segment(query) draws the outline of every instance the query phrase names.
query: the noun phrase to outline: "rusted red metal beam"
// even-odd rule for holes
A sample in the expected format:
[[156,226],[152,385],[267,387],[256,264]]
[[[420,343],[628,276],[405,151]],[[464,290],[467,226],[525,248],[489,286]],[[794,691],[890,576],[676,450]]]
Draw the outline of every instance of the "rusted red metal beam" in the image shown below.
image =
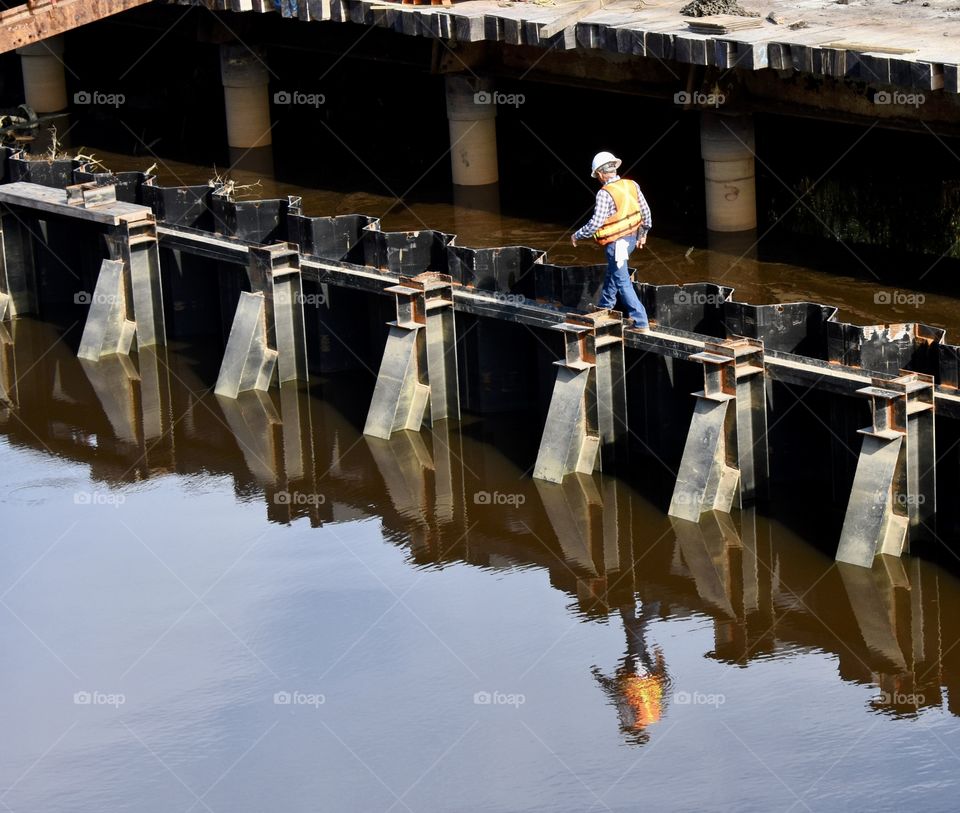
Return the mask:
[[146,5],[154,0],[35,0],[22,5],[0,12],[0,54],[65,32],[72,29],[138,6]]

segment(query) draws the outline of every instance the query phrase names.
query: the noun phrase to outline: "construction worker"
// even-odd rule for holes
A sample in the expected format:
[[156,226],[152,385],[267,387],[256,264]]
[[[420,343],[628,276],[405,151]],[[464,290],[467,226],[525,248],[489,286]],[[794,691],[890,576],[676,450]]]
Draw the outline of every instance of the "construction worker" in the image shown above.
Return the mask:
[[578,241],[594,237],[599,244],[605,247],[607,267],[598,304],[602,308],[613,308],[619,295],[628,316],[633,319],[635,328],[643,332],[650,330],[647,314],[637,295],[630,278],[627,263],[629,256],[638,245],[642,248],[652,224],[651,211],[638,185],[634,181],[617,176],[617,170],[623,162],[609,152],[602,151],[593,158],[591,173],[601,184],[592,218],[570,237],[575,248]]

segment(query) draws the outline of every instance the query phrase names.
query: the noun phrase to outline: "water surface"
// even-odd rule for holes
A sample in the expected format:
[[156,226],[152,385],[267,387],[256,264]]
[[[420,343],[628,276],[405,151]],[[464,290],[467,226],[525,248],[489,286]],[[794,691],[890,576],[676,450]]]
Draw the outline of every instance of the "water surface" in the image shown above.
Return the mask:
[[4,346],[4,374],[15,371],[17,408],[0,411],[0,569],[0,638],[5,656],[0,676],[0,807],[13,811],[330,811],[845,810],[955,809],[960,748],[960,589],[952,574],[918,559],[880,560],[872,571],[839,567],[807,536],[753,514],[705,517],[699,525],[668,520],[662,502],[609,477],[570,477],[562,487],[532,481],[526,472],[538,440],[510,415],[376,441],[360,434],[372,383],[367,373],[316,381],[309,392],[290,389],[225,402],[210,393],[218,361],[215,350],[182,344],[133,358],[138,377],[123,362],[82,365],[62,328],[19,319]]

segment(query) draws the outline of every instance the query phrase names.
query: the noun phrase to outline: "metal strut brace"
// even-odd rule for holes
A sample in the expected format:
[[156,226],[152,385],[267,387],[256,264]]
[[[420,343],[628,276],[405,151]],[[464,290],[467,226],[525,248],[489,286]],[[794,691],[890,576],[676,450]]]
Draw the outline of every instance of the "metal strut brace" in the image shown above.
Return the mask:
[[418,431],[427,419],[432,424],[447,418],[459,419],[460,414],[455,322],[451,276],[432,272],[426,272],[413,277],[401,276],[399,284],[384,289],[396,296],[397,320],[388,323],[389,333],[364,430],[365,435],[386,439],[395,431],[403,429]]
[[767,450],[763,342],[755,339],[738,337],[715,343],[706,343],[704,351],[690,355],[689,359],[704,364],[704,389],[694,394],[697,400],[684,450],[668,515],[697,522],[704,511],[713,510],[729,513],[733,507],[741,507],[766,496],[769,478]]
[[897,556],[908,550],[910,539],[932,534],[931,526],[936,510],[934,407],[934,381],[931,375],[901,371],[901,376],[893,380],[873,379],[873,385],[857,391],[871,400],[872,426],[857,431],[864,436],[836,557],[837,561],[871,568],[875,557],[879,553]]

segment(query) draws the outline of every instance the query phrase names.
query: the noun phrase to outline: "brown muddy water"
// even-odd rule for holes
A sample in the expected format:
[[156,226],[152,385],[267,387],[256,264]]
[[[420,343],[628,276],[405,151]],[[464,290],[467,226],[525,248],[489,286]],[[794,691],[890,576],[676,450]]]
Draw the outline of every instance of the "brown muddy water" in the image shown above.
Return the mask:
[[[914,558],[879,561],[872,571],[841,567],[790,528],[750,512],[692,523],[672,522],[658,503],[613,477],[571,477],[561,487],[532,481],[527,471],[539,441],[528,424],[510,416],[466,418],[458,425],[377,441],[360,434],[373,382],[367,372],[316,379],[311,387],[223,401],[212,394],[219,349],[180,342],[160,353],[90,365],[76,360],[77,331],[24,319],[13,323],[2,349],[5,371],[13,370],[18,408],[0,410],[0,515],[3,519],[0,633],[5,659],[0,675],[0,809],[11,811],[315,811],[954,810],[960,778],[960,582],[939,566]],[[727,258],[654,239],[637,267],[649,282],[724,278],[751,301],[813,299],[842,305],[845,318],[906,319],[875,299],[868,284],[793,267],[743,263],[730,272]],[[389,211],[384,229],[430,227],[459,232],[461,244],[521,243],[544,249],[570,232],[567,225],[466,217],[447,205]],[[307,214],[384,213],[391,200],[313,191],[304,195]],[[951,301],[929,297],[922,320],[953,329]],[[557,242],[552,261],[596,261],[596,250]],[[163,182],[206,180],[200,168],[172,164],[160,170]]]

